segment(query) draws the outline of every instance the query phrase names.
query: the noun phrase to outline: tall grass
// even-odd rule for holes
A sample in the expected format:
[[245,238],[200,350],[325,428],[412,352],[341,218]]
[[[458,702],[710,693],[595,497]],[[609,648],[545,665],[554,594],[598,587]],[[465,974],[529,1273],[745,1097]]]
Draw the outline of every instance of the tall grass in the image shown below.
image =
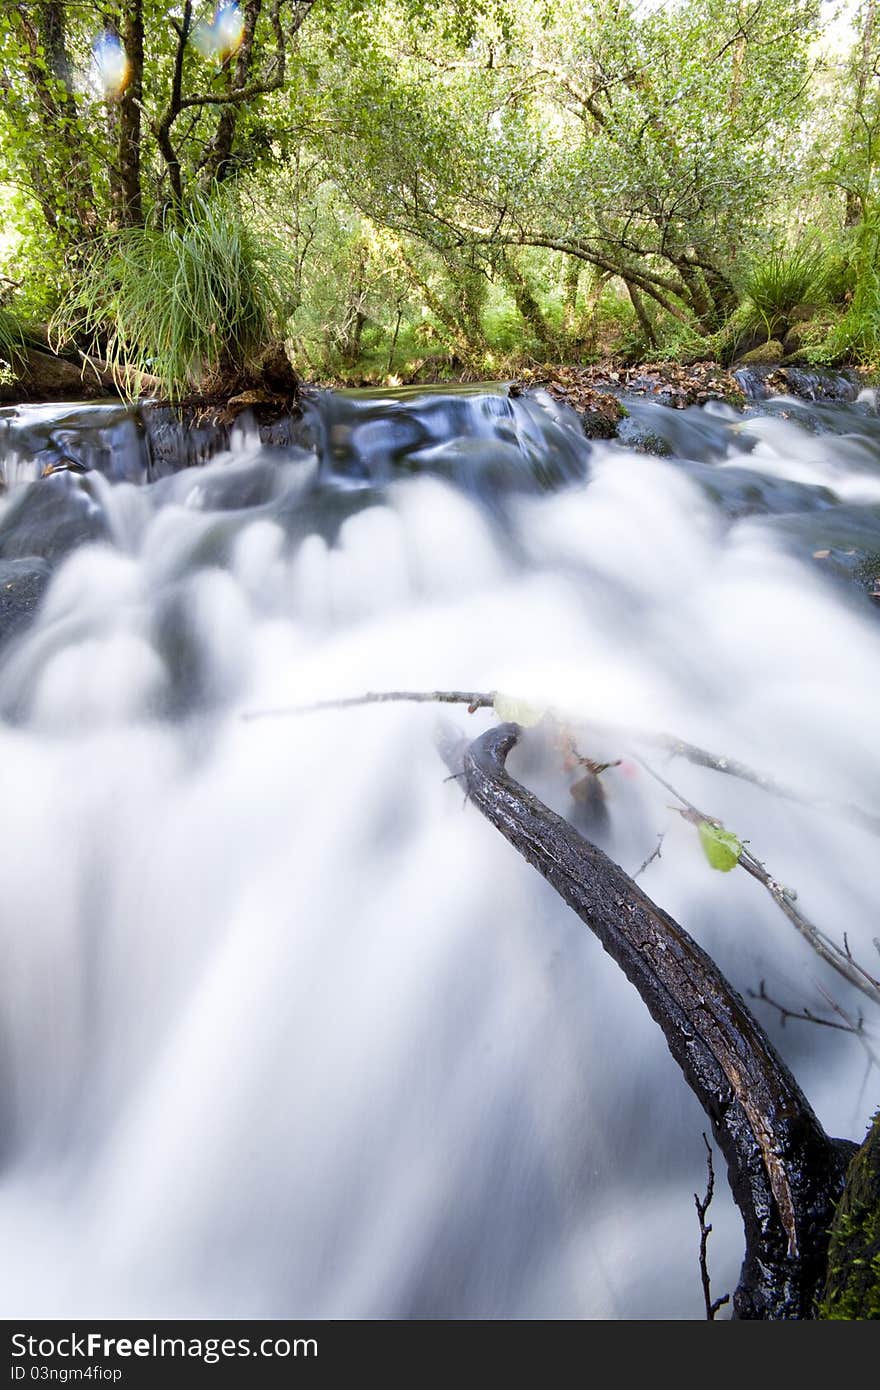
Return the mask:
[[157,227],[131,228],[110,232],[97,244],[73,292],[62,302],[49,327],[54,344],[74,341],[110,365],[122,389],[136,395],[144,373],[159,377],[167,393],[175,398],[209,384],[212,378],[239,376],[271,338],[283,330],[290,277],[289,262],[273,238],[259,234],[244,217],[233,195],[219,190],[213,196],[195,199],[180,220]]
[[4,306],[0,304],[0,373],[14,373],[23,351],[23,339],[20,326],[14,313]]
[[769,339],[786,326],[792,310],[801,304],[822,305],[828,298],[828,271],[824,251],[814,246],[801,246],[789,251],[777,250],[752,265],[741,283],[745,298],[742,324],[755,330],[763,328]]

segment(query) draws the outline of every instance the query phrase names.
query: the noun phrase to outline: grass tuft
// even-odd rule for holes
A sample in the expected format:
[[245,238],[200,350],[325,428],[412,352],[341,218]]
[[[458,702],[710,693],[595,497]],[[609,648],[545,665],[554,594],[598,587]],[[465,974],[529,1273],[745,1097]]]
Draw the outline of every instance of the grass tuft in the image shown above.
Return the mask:
[[55,313],[49,330],[55,346],[72,341],[109,363],[122,390],[129,396],[138,394],[144,374],[158,376],[169,395],[177,398],[217,377],[244,373],[265,345],[284,329],[290,266],[278,243],[258,232],[246,221],[233,195],[218,189],[211,197],[196,198],[178,223],[167,221],[165,226],[121,229],[107,234],[95,247],[77,285]]
[[818,306],[826,302],[828,295],[828,270],[824,253],[816,247],[802,246],[790,251],[777,250],[762,260],[755,262],[744,278],[742,286],[745,296],[744,318],[751,329],[764,329],[769,340],[787,325],[790,312],[800,305],[808,304]]
[[4,306],[0,304],[0,373],[13,376],[21,358],[23,350],[23,338],[20,326],[14,313]]

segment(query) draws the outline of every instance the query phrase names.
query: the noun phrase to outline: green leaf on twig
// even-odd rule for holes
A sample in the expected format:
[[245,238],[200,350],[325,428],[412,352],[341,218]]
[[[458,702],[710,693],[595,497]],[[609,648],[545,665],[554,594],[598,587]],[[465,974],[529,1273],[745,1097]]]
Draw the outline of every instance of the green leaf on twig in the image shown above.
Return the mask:
[[714,824],[706,820],[701,820],[698,825],[700,841],[706,858],[711,867],[722,872],[727,872],[733,869],[739,861],[743,850],[743,844],[735,834],[727,830],[722,826]]

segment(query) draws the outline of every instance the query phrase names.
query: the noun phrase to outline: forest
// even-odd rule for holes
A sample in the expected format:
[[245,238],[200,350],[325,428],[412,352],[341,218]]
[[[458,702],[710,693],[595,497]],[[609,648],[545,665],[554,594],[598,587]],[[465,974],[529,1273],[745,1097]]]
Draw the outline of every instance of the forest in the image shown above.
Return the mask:
[[873,0],[847,7],[810,0],[687,0],[671,4],[560,0],[259,0],[223,5],[3,0],[0,6],[0,314],[0,346],[9,373],[27,338],[104,361],[129,381],[153,376],[171,397],[243,381],[262,351],[281,342],[301,379],[360,382],[503,378],[546,363],[710,359],[876,364],[880,339],[878,164],[880,157],[880,25]]

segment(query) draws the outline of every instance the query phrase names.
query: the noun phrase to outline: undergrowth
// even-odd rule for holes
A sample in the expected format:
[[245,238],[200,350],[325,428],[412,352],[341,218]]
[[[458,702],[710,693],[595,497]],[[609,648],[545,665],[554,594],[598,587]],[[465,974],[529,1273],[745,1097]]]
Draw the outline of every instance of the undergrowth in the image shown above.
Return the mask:
[[54,314],[49,332],[55,346],[71,341],[108,362],[121,390],[129,396],[138,394],[143,374],[158,376],[169,395],[178,396],[204,385],[212,377],[243,372],[270,340],[283,332],[290,266],[278,243],[249,226],[233,196],[219,191],[212,196],[196,198],[178,221],[161,227],[126,228],[110,232],[96,244],[76,286]]

